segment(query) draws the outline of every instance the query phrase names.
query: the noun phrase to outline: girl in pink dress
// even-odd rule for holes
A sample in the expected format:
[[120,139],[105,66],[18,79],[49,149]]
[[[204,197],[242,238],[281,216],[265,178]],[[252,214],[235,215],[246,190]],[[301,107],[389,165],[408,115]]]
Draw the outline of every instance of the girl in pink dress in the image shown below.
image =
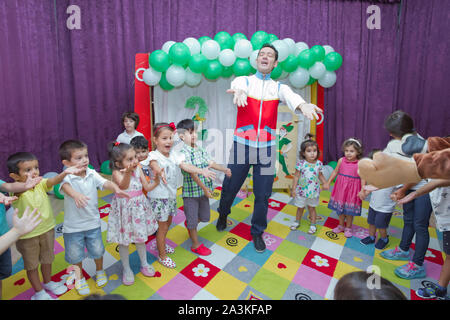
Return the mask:
[[361,205],[365,195],[362,187],[366,184],[359,176],[357,172],[358,168],[358,160],[362,157],[363,153],[362,143],[357,139],[353,138],[348,138],[341,146],[345,156],[339,159],[336,167],[324,187],[324,189],[329,188],[332,181],[337,177],[331,196],[328,207],[337,213],[339,217],[339,225],[331,231],[337,234],[343,232],[347,238],[352,237],[352,229],[353,216],[361,216]]

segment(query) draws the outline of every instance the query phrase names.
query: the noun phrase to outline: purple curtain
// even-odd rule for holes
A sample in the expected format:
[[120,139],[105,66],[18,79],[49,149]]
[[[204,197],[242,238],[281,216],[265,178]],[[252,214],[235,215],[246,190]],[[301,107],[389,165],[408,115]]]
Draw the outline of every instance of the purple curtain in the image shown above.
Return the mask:
[[[137,52],[150,52],[160,48],[167,40],[182,41],[187,37],[213,36],[224,29],[232,34],[238,32],[251,36],[257,29],[310,44],[329,44],[343,56],[344,63],[337,73],[337,83],[333,88],[325,89],[325,162],[341,157],[340,145],[347,137],[356,136],[363,140],[366,150],[384,146],[389,137],[382,127],[384,117],[395,109],[400,108],[410,113],[416,121],[419,132],[424,136],[448,134],[448,114],[447,110],[449,74],[447,59],[449,55],[448,42],[440,39],[448,29],[450,2],[445,0],[407,0],[352,1],[332,0],[248,0],[51,0],[8,0],[0,2],[0,137],[3,145],[0,151],[0,178],[7,178],[5,162],[8,155],[17,151],[30,150],[40,158],[41,173],[61,170],[62,166],[57,153],[58,146],[64,139],[79,138],[88,144],[91,163],[98,169],[103,161],[107,159],[106,143],[114,138],[123,130],[119,120],[124,111],[134,109],[134,59]],[[381,11],[381,30],[370,30],[366,27],[367,7],[372,4],[378,5]],[[65,24],[69,14],[65,11],[70,4],[79,5],[81,12],[81,30],[69,30]]]

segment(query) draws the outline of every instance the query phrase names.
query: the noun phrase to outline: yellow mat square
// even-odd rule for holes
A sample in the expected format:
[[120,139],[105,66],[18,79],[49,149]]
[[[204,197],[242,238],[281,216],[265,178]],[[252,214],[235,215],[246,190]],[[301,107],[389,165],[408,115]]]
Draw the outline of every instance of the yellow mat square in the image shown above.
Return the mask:
[[284,239],[289,233],[291,231],[288,226],[284,225],[281,224],[274,221],[270,221],[267,226],[267,228],[264,232],[269,233],[282,238]]
[[205,287],[206,290],[218,298],[224,300],[236,300],[244,290],[247,286],[247,284],[243,282],[232,276],[226,272],[221,270]]
[[300,266],[301,263],[295,261],[291,259],[279,254],[274,252],[262,267],[273,272],[278,275],[290,281],[293,279]]

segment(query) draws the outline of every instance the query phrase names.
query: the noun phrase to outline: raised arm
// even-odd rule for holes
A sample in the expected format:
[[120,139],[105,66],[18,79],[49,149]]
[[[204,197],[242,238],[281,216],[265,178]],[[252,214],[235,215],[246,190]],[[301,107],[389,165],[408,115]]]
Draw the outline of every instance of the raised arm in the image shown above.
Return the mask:
[[208,164],[210,168],[223,172],[227,177],[231,177],[232,174],[231,169],[228,168],[222,165],[218,164],[211,160]]
[[46,183],[47,185],[48,190],[49,189],[55,185],[56,185],[62,182],[65,177],[69,174],[77,174],[84,170],[82,164],[79,164],[81,165],[69,167],[67,168],[62,172],[58,175],[54,177],[50,178],[48,178]]
[[281,83],[279,92],[279,96],[282,101],[285,101],[288,106],[294,113],[296,109],[299,109],[303,114],[306,117],[310,120],[319,119],[319,117],[317,113],[321,113],[322,111],[320,108],[313,104],[306,102],[301,96],[294,92],[292,90],[288,85],[282,84]]
[[200,174],[211,180],[215,179],[216,175],[215,173],[206,168],[201,169],[193,165],[183,162],[181,162],[179,166],[180,166],[180,168],[188,173],[191,173]]

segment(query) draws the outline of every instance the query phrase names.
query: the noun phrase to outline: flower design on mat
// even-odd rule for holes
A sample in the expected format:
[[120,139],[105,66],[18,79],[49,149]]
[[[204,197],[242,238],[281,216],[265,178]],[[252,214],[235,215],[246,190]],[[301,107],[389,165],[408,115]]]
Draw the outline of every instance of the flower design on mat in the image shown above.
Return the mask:
[[429,250],[427,250],[425,256],[425,257],[429,257],[434,258],[437,256],[434,254],[433,253],[433,252]]
[[274,201],[270,201],[269,204],[270,207],[280,207],[280,204],[278,202]]
[[275,242],[275,239],[271,237],[270,236],[270,235],[265,234],[262,236],[264,241],[267,246],[269,246]]
[[199,277],[207,277],[210,270],[210,269],[203,264],[198,264],[196,268],[195,266],[192,270],[194,272],[194,276]]
[[98,210],[101,212],[99,213],[105,214],[109,214],[111,209],[109,208],[111,207],[105,207],[105,208]]
[[310,260],[315,263],[318,267],[323,267],[321,266],[329,267],[329,264],[327,259],[320,257],[322,256],[316,255],[315,255],[313,259]]

